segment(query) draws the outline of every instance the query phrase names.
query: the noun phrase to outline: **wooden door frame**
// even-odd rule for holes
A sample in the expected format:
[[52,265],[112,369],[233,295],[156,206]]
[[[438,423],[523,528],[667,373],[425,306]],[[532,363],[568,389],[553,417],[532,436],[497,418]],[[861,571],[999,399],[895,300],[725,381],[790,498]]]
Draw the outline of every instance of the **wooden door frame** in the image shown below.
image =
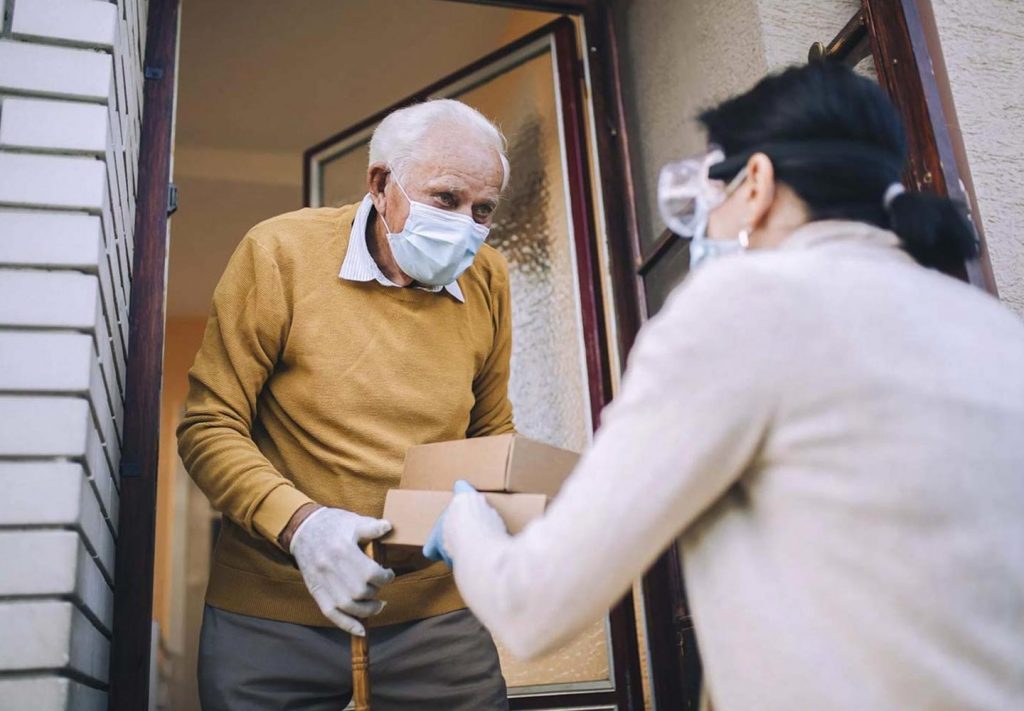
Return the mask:
[[115,571],[113,623],[109,671],[108,710],[115,711],[138,711],[148,708],[150,675],[157,482],[159,453],[168,235],[168,210],[176,79],[179,0],[149,0],[144,63],[144,97],[140,143],[132,285],[129,314],[129,354],[126,371],[123,444],[119,475],[121,484]]
[[900,111],[904,121],[910,145],[910,164],[907,177],[908,187],[945,196],[967,207],[979,242],[980,252],[978,258],[968,261],[954,275],[994,295],[997,291],[976,196],[959,125],[930,0],[862,0],[864,21],[879,80]]
[[862,0],[861,7],[827,45],[815,43],[808,57],[812,60],[826,58],[854,65],[869,54],[873,58],[879,82],[899,110],[907,132],[909,155],[904,183],[916,191],[931,192],[947,197],[966,207],[980,245],[980,254],[950,274],[998,296],[975,192],[930,0]]
[[[121,471],[121,494],[108,700],[109,711],[137,711],[148,706],[152,627],[153,576],[166,288],[168,202],[176,78],[179,0],[150,0],[144,68],[146,77],[140,146],[133,285],[129,314],[130,342],[126,379],[125,424]],[[453,0],[567,14],[581,17],[587,37],[586,54],[592,89],[591,97],[605,227],[608,235],[609,260],[616,297],[617,348],[621,357],[627,354],[641,322],[641,286],[633,271],[639,248],[635,204],[619,76],[617,49],[607,0]],[[612,635],[624,645],[612,652],[629,663],[616,665],[614,704],[631,711],[643,708],[642,683],[636,651],[636,631],[631,594],[619,605],[621,613],[613,616]],[[523,700],[517,708],[539,708],[544,698]],[[664,709],[672,707],[672,699],[655,696]],[[652,652],[651,660],[655,669],[661,656]]]

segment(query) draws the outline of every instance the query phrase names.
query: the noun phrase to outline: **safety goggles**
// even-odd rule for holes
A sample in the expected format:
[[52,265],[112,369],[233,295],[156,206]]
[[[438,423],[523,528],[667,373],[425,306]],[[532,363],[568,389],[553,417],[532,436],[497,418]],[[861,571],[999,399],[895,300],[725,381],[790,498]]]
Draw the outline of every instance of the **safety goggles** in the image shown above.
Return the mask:
[[693,237],[706,225],[710,212],[723,203],[746,178],[745,166],[728,183],[713,176],[720,173],[720,166],[725,160],[724,152],[714,147],[705,154],[666,164],[661,170],[658,182],[658,207],[663,220],[672,232],[681,237]]

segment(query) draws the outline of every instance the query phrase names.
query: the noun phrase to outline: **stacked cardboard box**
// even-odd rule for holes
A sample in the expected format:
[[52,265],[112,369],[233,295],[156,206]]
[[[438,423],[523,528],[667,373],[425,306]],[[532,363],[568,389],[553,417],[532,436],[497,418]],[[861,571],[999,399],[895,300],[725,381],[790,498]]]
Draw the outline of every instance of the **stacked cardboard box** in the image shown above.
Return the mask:
[[495,436],[430,444],[413,447],[407,453],[400,488],[388,492],[382,517],[392,522],[393,530],[383,541],[392,546],[422,546],[438,517],[451,500],[453,484],[462,478],[486,495],[489,502],[502,517],[510,533],[518,533],[533,519],[539,517],[575,466],[580,455],[513,434]]

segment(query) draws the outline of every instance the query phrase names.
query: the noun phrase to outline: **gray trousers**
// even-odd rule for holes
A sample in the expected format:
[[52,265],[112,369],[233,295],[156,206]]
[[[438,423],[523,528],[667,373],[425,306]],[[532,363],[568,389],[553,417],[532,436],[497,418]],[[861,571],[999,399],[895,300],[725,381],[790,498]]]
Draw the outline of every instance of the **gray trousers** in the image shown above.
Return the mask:
[[[198,668],[199,692],[203,711],[342,711],[352,698],[352,681],[350,636],[339,629],[305,626],[237,614],[206,606],[201,633]],[[372,706],[375,711],[508,711],[507,692],[492,637],[467,609],[431,618],[369,630]]]

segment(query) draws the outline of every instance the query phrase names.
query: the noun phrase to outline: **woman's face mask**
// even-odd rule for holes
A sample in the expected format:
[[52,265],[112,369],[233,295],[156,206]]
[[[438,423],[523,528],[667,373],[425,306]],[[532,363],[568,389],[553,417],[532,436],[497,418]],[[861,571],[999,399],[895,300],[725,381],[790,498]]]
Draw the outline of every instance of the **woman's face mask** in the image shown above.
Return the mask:
[[470,266],[489,233],[489,227],[477,223],[470,216],[441,209],[412,200],[392,171],[395,182],[411,206],[402,232],[393,233],[385,220],[388,241],[396,263],[403,272],[420,284],[431,286],[444,286],[453,282]]
[[747,249],[749,235],[742,231],[734,238],[709,238],[707,232],[711,214],[725,202],[742,183],[746,176],[745,168],[729,183],[709,178],[710,167],[724,160],[724,155],[719,149],[712,149],[705,155],[667,164],[660,173],[658,187],[658,199],[659,209],[666,224],[677,236],[690,239],[690,269],[692,270],[713,259],[728,255],[740,253]]

